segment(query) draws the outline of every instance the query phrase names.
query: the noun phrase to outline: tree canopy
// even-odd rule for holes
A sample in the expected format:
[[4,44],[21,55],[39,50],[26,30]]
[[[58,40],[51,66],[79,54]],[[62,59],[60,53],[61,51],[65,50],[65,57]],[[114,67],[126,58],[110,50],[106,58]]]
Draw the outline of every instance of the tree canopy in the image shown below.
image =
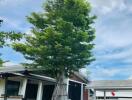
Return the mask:
[[95,37],[95,31],[92,25],[94,22],[95,16],[91,16],[90,11],[91,11],[91,7],[87,0],[47,0],[43,7],[43,12],[39,13],[34,12],[29,16],[27,17],[29,24],[30,22],[33,26],[32,30],[31,28],[32,35],[26,35],[25,38],[26,43],[15,43],[13,44],[13,48],[17,51],[22,53],[27,60],[31,60],[33,62],[28,64],[35,68],[39,68],[42,70],[47,71],[56,77],[62,73],[66,73],[64,74],[67,75],[74,71],[78,71],[81,68],[85,67],[85,65],[89,65],[92,60],[93,62],[94,58],[91,52],[94,46],[93,41]]

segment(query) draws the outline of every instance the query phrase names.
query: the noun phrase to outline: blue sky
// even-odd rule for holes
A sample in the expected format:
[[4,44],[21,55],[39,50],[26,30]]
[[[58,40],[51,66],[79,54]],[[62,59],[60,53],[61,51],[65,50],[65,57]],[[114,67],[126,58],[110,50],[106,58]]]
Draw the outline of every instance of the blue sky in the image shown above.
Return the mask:
[[[88,71],[89,69],[91,73],[90,75],[90,79],[95,80],[100,80],[105,79],[109,80],[114,79],[132,79],[132,30],[131,25],[132,27],[132,1],[130,0],[89,0],[93,8],[92,10],[92,14],[96,14],[98,18],[96,20],[94,26],[96,29],[96,33],[95,48],[93,51],[94,54],[96,59],[92,64],[88,66]],[[9,31],[13,30],[18,31],[29,33],[30,33],[30,29],[31,25],[26,21],[26,16],[31,14],[30,13],[34,11],[40,12],[38,11],[42,11],[42,8],[41,8],[43,0],[0,0],[0,18],[4,19],[4,22],[0,30]],[[10,62],[6,64],[8,65],[17,64],[21,62],[25,62],[26,61],[21,54],[16,52],[9,48],[3,48],[5,49],[0,49],[0,50],[3,54],[3,56],[2,56],[4,60],[10,60]]]

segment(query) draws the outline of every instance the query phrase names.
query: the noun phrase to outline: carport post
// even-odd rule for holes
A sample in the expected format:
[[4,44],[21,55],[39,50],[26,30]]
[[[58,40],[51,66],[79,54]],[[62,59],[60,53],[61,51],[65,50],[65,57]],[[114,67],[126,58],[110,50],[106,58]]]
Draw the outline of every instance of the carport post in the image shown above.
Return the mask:
[[96,100],[96,90],[94,88],[94,100]]
[[20,87],[19,91],[19,95],[20,95],[24,96],[22,97],[25,98],[26,90],[28,79],[24,78],[20,84],[21,84]]
[[83,91],[84,93],[83,88],[83,83],[81,83],[81,100],[83,100]]
[[38,86],[37,99],[35,100],[42,100],[43,94],[43,85],[42,81],[39,81]]
[[69,93],[69,78],[66,79],[67,87],[67,96],[69,96],[68,91]]
[[106,91],[104,91],[104,100],[106,100]]

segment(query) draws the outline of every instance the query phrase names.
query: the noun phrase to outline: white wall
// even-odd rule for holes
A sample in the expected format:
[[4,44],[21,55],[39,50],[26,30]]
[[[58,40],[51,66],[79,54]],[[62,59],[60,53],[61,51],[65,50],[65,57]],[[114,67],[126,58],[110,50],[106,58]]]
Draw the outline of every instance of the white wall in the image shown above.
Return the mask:
[[[118,99],[105,99],[108,100],[120,100]],[[98,100],[105,100],[103,99],[95,99]],[[125,100],[124,98],[123,100]]]
[[[108,100],[132,100],[131,98],[121,98],[115,99],[117,98],[113,99],[115,98],[111,99],[105,99]],[[103,99],[95,99],[98,100],[105,100]],[[89,99],[92,100],[94,99]]]
[[[116,91],[114,92],[116,97],[132,97],[132,90],[121,90],[123,91],[120,90],[118,91]],[[100,91],[96,91],[96,96],[104,96],[104,92]],[[113,91],[109,92],[106,92],[106,96],[108,96],[113,97],[111,93]],[[131,98],[131,100],[132,100],[132,99]]]
[[[4,94],[5,88],[5,80],[1,78],[0,77],[0,100],[4,100],[5,99],[1,97],[2,94]],[[6,100],[22,100],[19,98],[9,98]]]
[[132,98],[120,98],[117,100],[132,100]]

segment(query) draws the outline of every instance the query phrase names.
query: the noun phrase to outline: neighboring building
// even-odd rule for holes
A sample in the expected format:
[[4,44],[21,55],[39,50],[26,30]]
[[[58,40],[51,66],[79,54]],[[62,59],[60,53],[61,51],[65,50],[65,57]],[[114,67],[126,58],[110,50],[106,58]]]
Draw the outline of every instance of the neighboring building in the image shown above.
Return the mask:
[[[51,100],[52,94],[53,93],[56,82],[57,81],[53,78],[48,77],[46,76],[35,74],[33,74],[29,71],[24,69],[23,67],[19,66],[13,67],[4,67],[0,69],[0,100],[36,100]],[[88,80],[86,79],[82,76],[76,72],[75,73],[71,75],[71,77],[67,79],[67,91],[69,98],[69,100],[88,100],[88,92],[86,88],[85,89],[86,84],[87,86]]]
[[94,92],[89,92],[89,100],[132,100],[132,80],[100,80],[98,81],[94,81],[90,82],[87,86],[89,87],[87,87],[88,89],[93,91]]
[[83,77],[83,76],[76,72],[72,75],[71,76],[68,80],[68,84],[69,86],[68,91],[69,99],[74,100],[88,100],[88,89],[86,89],[87,83],[88,85],[88,80]]

